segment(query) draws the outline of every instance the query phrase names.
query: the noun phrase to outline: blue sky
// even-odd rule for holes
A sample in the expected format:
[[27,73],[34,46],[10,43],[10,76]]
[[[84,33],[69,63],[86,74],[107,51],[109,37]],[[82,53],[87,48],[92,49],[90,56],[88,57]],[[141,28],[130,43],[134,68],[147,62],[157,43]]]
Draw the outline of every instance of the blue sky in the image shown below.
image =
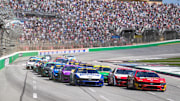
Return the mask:
[[163,0],[163,3],[169,3],[167,4],[172,3],[179,3],[180,5],[180,0]]

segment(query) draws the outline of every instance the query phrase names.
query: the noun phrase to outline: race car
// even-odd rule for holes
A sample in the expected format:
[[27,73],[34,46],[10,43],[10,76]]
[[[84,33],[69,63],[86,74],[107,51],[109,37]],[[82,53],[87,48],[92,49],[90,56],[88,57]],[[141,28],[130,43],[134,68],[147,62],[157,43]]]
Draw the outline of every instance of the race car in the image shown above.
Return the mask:
[[110,66],[105,66],[99,65],[95,65],[94,68],[96,68],[100,74],[104,76],[104,82],[107,82],[108,80],[108,76],[111,71],[112,73],[112,68],[111,70]]
[[57,62],[67,64],[68,63],[68,59],[62,58],[57,58],[52,62]]
[[137,70],[135,71],[129,75],[128,74],[127,84],[127,88],[139,89],[144,90],[154,90],[163,91],[163,93],[166,89],[166,82],[165,78],[162,78],[155,72],[147,70]]
[[49,62],[52,58],[51,55],[46,55],[42,58],[45,60]]
[[38,58],[34,57],[36,58],[30,58],[26,63],[26,69],[33,69],[33,67],[36,62],[41,60],[42,59]]
[[92,86],[97,86],[102,87],[104,84],[104,77],[100,74],[99,73],[95,68],[89,67],[78,67],[73,71],[71,72],[70,77],[70,84],[73,85],[77,85]]
[[66,64],[60,63],[58,64],[57,64],[51,67],[50,71],[49,72],[49,80],[58,80],[59,73],[64,66]]
[[77,66],[73,65],[65,65],[62,69],[59,74],[59,80],[62,82],[69,82],[70,75],[71,71],[75,69]]
[[72,60],[70,60],[70,62],[69,60],[67,64],[72,65],[74,65],[76,61]]
[[65,56],[65,58],[67,58],[69,60],[76,60],[75,56],[69,55]]
[[79,61],[76,61],[72,64],[74,65],[78,65],[82,62]]
[[116,68],[111,72],[113,73],[109,73],[108,78],[108,85],[122,86],[126,86],[127,84],[127,80],[128,74],[132,73],[134,71],[131,69],[126,68],[120,67],[122,68]]
[[40,61],[38,66],[36,68],[35,72],[38,72],[36,73],[41,74],[41,70],[43,69],[40,69],[44,67],[44,63],[45,64],[48,62],[46,61]]
[[83,62],[79,63],[79,66],[83,67],[87,67],[86,66],[87,63],[84,63]]
[[49,71],[51,71],[51,67],[56,65],[57,64],[61,64],[57,62],[47,62],[46,65],[45,63],[43,67],[42,65],[41,72],[41,76],[43,76],[48,77],[49,75]]
[[37,73],[38,73],[42,64],[47,62],[48,61],[40,60],[36,60],[36,61],[33,66],[33,71]]
[[94,67],[94,65],[86,63],[81,63],[83,62],[79,63],[79,66],[84,67]]

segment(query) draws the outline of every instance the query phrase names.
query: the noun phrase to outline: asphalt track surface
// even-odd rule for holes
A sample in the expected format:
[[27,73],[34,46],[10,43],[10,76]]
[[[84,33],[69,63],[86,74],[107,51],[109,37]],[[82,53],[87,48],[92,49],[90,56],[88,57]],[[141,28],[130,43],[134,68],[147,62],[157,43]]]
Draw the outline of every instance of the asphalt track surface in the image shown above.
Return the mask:
[[[0,71],[0,101],[179,101],[180,97],[180,78],[166,75],[159,74],[166,79],[167,83],[167,90],[164,92],[152,91],[130,90],[125,87],[121,87],[109,86],[108,87],[106,83],[103,87],[96,87],[76,86],[72,86],[67,83],[62,83],[49,80],[47,77],[42,77],[38,75],[31,70],[25,70],[25,64],[28,58],[21,58],[17,59],[14,63],[7,66]],[[102,60],[131,60],[136,59],[159,58],[164,58],[169,57],[180,56],[180,44],[176,44],[172,45],[162,46],[156,47],[142,48],[136,49],[122,50],[108,51],[100,52],[84,53],[74,54],[79,60],[90,63],[95,64],[102,64],[112,66],[113,68],[117,67],[109,63],[101,63],[97,61]]]

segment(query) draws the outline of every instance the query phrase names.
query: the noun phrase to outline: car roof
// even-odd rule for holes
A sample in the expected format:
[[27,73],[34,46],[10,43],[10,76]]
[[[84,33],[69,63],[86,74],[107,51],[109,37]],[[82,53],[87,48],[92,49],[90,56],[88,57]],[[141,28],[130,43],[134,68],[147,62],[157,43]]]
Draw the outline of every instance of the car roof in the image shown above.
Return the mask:
[[67,66],[71,66],[76,67],[78,66],[72,65],[65,65],[65,67]]
[[58,59],[65,59],[67,58],[60,57],[55,58]]
[[117,67],[117,70],[134,70],[130,68],[123,68]]
[[93,67],[78,67],[78,69],[96,69]]
[[146,70],[135,70],[138,72],[153,72],[156,73],[154,71]]
[[47,62],[47,64],[58,64],[60,62]]
[[102,67],[103,68],[112,68],[110,66],[98,65],[94,65],[94,67],[98,68]]

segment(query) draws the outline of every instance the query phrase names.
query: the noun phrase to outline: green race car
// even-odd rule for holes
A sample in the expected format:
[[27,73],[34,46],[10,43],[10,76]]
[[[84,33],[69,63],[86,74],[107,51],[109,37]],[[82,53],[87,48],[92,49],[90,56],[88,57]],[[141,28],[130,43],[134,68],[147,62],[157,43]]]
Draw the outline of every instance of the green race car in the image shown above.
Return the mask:
[[101,75],[103,75],[104,79],[104,82],[107,82],[108,80],[108,76],[111,71],[112,73],[112,68],[111,70],[110,66],[105,66],[99,65],[95,65],[94,68],[96,68]]
[[41,76],[43,76],[48,77],[49,75],[49,71],[51,71],[51,67],[57,65],[55,64],[60,64],[57,62],[47,62],[46,65],[45,63],[43,67],[42,65],[41,72]]

